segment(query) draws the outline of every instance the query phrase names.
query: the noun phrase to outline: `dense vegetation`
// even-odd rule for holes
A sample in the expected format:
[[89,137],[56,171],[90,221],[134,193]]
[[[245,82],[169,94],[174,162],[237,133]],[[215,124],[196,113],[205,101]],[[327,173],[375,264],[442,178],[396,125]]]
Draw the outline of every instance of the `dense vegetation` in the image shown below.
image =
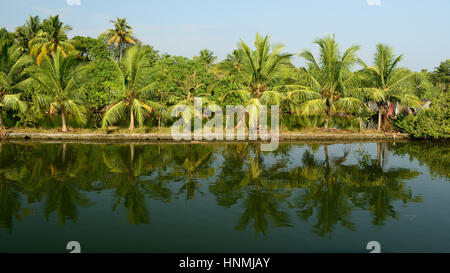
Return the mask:
[[[292,54],[283,52],[284,45],[270,43],[268,36],[256,35],[253,49],[244,41],[224,60],[218,62],[212,51],[205,49],[192,59],[180,56],[161,54],[149,45],[144,45],[133,33],[125,18],[111,21],[113,28],[107,30],[97,38],[77,36],[69,39],[68,33],[72,28],[55,16],[42,20],[37,16],[30,16],[23,26],[18,26],[12,34],[4,28],[0,30],[0,126],[3,130],[7,126],[52,128],[60,126],[63,131],[68,131],[69,127],[106,128],[110,126],[127,126],[131,131],[137,126],[155,127],[168,126],[174,121],[169,114],[173,106],[180,104],[191,105],[195,96],[202,96],[205,105],[212,104],[224,105],[231,104],[256,105],[279,105],[283,124],[290,129],[311,126],[336,127],[334,120],[339,117],[346,117],[357,121],[360,130],[371,124],[377,124],[377,129],[386,131],[396,128],[418,137],[440,138],[449,136],[449,102],[450,60],[444,62],[432,72],[425,71],[414,72],[400,66],[403,55],[396,56],[391,48],[384,44],[377,44],[372,66],[356,56],[360,46],[354,45],[344,50],[340,50],[334,36],[327,36],[313,42],[319,49],[317,57],[308,49],[298,54],[307,61],[306,67],[296,67],[291,62]],[[432,101],[430,109],[421,110],[425,101]],[[394,104],[398,111],[392,112]],[[417,115],[406,115],[412,111]]]

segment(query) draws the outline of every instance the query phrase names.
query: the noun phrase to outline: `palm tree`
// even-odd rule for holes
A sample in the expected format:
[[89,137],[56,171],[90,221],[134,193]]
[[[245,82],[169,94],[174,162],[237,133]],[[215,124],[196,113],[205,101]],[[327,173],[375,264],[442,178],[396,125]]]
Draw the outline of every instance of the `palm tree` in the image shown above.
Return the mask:
[[408,93],[405,87],[408,80],[415,74],[404,68],[396,68],[404,55],[394,56],[392,48],[383,44],[378,44],[376,53],[374,55],[374,65],[369,67],[368,65],[361,60],[358,61],[364,66],[363,72],[367,72],[370,82],[370,86],[361,89],[367,93],[367,97],[372,101],[376,102],[378,107],[378,130],[381,131],[382,117],[386,112],[388,102],[396,101],[404,105],[420,107],[421,103],[418,98]]
[[209,68],[214,62],[217,58],[212,51],[211,51],[207,49],[204,49],[199,52],[199,56],[196,56],[195,58],[200,60],[200,61],[204,62],[207,68]]
[[356,74],[350,71],[351,66],[356,62],[356,53],[360,46],[354,45],[345,50],[343,54],[340,53],[335,38],[329,36],[316,40],[314,43],[319,46],[320,53],[318,62],[310,50],[303,51],[300,55],[308,61],[309,69],[305,71],[307,76],[308,86],[297,91],[301,99],[307,100],[301,106],[303,114],[326,114],[324,127],[328,129],[329,117],[335,113],[340,112],[355,112],[359,111],[361,107],[366,107],[362,100],[355,97],[350,96],[354,88],[355,83],[358,78]]
[[280,44],[271,45],[269,41],[269,36],[263,37],[257,33],[255,43],[255,50],[251,50],[244,41],[241,40],[239,47],[243,54],[242,59],[242,66],[239,62],[239,51],[236,51],[234,58],[229,61],[234,61],[234,66],[228,66],[232,69],[237,71],[245,78],[247,87],[244,89],[230,91],[225,96],[233,93],[239,96],[247,105],[252,104],[257,106],[261,104],[274,104],[279,105],[283,99],[283,95],[277,91],[270,88],[271,81],[279,70],[281,66],[287,64],[293,54],[281,53],[285,46]]
[[144,114],[152,112],[154,108],[160,108],[159,104],[148,99],[154,92],[156,81],[152,81],[154,77],[160,74],[156,67],[151,67],[149,57],[151,53],[150,49],[145,47],[133,46],[126,51],[125,58],[119,62],[114,62],[116,70],[117,81],[110,84],[110,88],[117,93],[115,102],[107,107],[102,123],[102,127],[113,124],[124,118],[126,112],[130,112],[130,121],[129,130],[134,130],[135,116],[140,127],[144,121]]
[[127,23],[126,18],[118,18],[115,20],[110,20],[111,23],[114,24],[114,28],[108,29],[104,35],[106,35],[107,45],[114,45],[119,51],[119,56],[120,54],[119,60],[122,60],[122,56],[124,51],[127,47],[127,46],[136,44],[136,39],[133,35],[133,30],[131,26]]
[[8,47],[6,43],[2,43],[0,46],[0,59],[2,64],[6,64],[2,67],[4,71],[0,71],[0,129],[5,129],[3,118],[3,109],[8,109],[23,112],[25,111],[27,107],[26,103],[20,100],[20,94],[15,92],[16,86],[23,78],[23,68],[27,65],[32,63],[32,58],[26,55],[23,56],[18,59],[15,53],[16,51],[16,47]]
[[66,56],[61,49],[58,49],[52,58],[46,55],[43,58],[41,65],[32,67],[29,70],[31,77],[19,84],[20,88],[27,88],[36,83],[43,91],[43,93],[35,94],[33,100],[34,105],[31,110],[34,114],[45,109],[49,109],[48,112],[51,115],[60,114],[62,121],[62,132],[68,131],[66,123],[66,115],[71,115],[77,123],[83,125],[86,123],[85,108],[83,104],[85,97],[84,89],[80,88],[75,80],[81,70],[77,60],[77,56],[74,52]]
[[74,47],[69,40],[67,42],[67,32],[72,30],[71,26],[63,24],[59,19],[59,15],[51,16],[47,19],[42,22],[42,29],[37,36],[32,39],[29,43],[30,53],[33,56],[37,56],[36,61],[37,64],[40,65],[44,57],[49,54],[54,55],[59,49],[64,56],[74,49]]
[[29,42],[35,38],[39,33],[42,28],[42,27],[39,16],[32,16],[30,15],[27,20],[25,24],[22,26],[17,27],[15,31],[15,36],[20,50],[25,53],[29,53],[30,49],[29,46]]

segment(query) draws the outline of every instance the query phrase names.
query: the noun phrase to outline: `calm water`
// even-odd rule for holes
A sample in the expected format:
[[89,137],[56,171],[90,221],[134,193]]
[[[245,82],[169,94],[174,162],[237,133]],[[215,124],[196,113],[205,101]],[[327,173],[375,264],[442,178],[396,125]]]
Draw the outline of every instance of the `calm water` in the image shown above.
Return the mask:
[[312,144],[302,143],[283,143],[276,152],[261,152],[258,144],[235,143],[203,144],[22,144],[7,143],[0,146],[0,252],[68,252],[65,248],[68,241],[80,241],[83,252],[368,252],[365,245],[370,241],[380,241],[383,252],[450,252],[450,143],[398,142],[391,143]]

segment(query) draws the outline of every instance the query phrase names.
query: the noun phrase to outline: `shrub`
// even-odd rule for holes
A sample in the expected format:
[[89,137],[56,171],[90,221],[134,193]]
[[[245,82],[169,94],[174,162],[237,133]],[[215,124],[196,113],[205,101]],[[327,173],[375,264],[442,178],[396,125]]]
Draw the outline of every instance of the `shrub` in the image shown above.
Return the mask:
[[394,121],[394,125],[401,131],[409,134],[416,138],[430,138],[437,139],[450,137],[450,93],[445,93],[433,103],[429,109],[423,110],[416,115],[400,116]]

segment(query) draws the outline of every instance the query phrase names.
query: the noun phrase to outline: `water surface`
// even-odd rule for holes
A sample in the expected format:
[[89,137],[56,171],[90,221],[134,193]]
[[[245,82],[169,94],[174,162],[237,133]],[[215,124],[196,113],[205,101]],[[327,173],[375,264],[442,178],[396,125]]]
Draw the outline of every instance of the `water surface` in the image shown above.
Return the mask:
[[68,252],[65,248],[68,241],[80,241],[83,252],[368,252],[365,245],[370,241],[380,241],[383,252],[450,252],[450,147],[448,143],[409,142],[379,143],[324,144],[316,143],[282,143],[276,152],[261,152],[258,143],[172,144],[64,144],[8,143],[0,145],[0,252]]

